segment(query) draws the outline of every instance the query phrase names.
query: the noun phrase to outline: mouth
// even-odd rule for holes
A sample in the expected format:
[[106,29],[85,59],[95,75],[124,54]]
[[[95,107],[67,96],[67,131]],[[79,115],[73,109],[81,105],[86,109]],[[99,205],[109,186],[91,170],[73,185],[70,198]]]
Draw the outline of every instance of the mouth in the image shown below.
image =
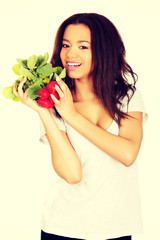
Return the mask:
[[79,68],[82,64],[83,63],[75,62],[71,62],[67,61],[66,64],[67,62],[67,69],[70,70],[75,70]]

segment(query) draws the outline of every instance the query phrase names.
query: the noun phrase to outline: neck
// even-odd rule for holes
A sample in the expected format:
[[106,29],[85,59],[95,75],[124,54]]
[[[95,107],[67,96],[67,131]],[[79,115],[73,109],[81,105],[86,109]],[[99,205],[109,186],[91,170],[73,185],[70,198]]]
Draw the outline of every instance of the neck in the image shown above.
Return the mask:
[[75,87],[75,92],[73,94],[73,98],[75,102],[90,101],[95,99],[96,98],[97,98],[95,94],[93,89],[92,80],[90,79],[82,79],[84,80],[78,79],[74,79]]

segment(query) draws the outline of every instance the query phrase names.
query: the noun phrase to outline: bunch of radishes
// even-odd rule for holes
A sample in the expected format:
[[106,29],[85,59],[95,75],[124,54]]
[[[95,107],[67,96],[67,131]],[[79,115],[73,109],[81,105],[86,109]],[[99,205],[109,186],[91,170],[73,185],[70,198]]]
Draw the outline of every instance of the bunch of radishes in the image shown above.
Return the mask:
[[39,96],[37,100],[37,102],[41,107],[46,108],[53,108],[54,104],[54,102],[51,97],[50,94],[54,95],[58,100],[59,98],[59,96],[55,88],[55,85],[58,85],[59,86],[57,82],[55,81],[50,81],[46,86],[46,88],[44,88],[40,89],[38,94]]
[[[53,67],[51,63],[47,63],[49,56],[47,52],[43,55],[45,56],[39,55],[40,56],[33,55],[31,56],[27,59],[22,59],[18,58],[17,61],[18,63],[13,66],[12,69],[15,74],[19,76],[20,77],[16,80],[17,84],[17,90],[20,83],[26,76],[27,80],[23,86],[23,88],[22,88],[24,92],[28,89],[27,93],[29,98],[36,100],[38,104],[42,107],[47,108],[53,108],[54,104],[54,103],[50,95],[51,94],[53,94],[59,100],[59,96],[55,88],[55,84],[59,86],[57,82],[56,83],[56,78],[58,77],[63,80],[66,76],[66,69],[59,66],[55,67]],[[6,99],[10,99],[14,101],[19,102],[20,98],[16,96],[13,92],[13,86],[8,86],[3,89],[3,94]]]

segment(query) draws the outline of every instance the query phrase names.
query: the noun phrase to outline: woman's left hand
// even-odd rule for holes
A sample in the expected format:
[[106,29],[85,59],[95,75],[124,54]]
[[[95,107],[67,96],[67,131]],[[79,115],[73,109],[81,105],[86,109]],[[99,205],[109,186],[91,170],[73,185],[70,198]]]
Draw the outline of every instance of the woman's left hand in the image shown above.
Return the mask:
[[[66,121],[70,119],[68,118],[72,118],[76,112],[76,110],[74,106],[72,95],[70,90],[66,84],[65,84],[63,80],[57,77],[56,80],[58,84],[58,85],[55,86],[55,88],[59,95],[60,99],[58,100],[55,96],[51,94],[51,96],[55,104],[55,107],[58,112],[62,117],[62,118],[66,120]],[[58,86],[59,84],[59,88]]]

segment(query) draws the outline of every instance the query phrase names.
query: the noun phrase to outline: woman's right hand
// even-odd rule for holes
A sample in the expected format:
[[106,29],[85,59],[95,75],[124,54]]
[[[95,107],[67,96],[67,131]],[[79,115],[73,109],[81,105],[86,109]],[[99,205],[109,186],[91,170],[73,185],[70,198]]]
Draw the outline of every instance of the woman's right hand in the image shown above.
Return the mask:
[[37,102],[34,100],[28,97],[28,88],[24,93],[23,88],[23,87],[25,83],[27,80],[27,78],[25,78],[22,80],[21,81],[18,87],[18,90],[16,90],[17,86],[17,82],[15,81],[13,85],[13,93],[20,99],[22,103],[31,108],[37,112],[39,113],[43,108],[39,106]]

